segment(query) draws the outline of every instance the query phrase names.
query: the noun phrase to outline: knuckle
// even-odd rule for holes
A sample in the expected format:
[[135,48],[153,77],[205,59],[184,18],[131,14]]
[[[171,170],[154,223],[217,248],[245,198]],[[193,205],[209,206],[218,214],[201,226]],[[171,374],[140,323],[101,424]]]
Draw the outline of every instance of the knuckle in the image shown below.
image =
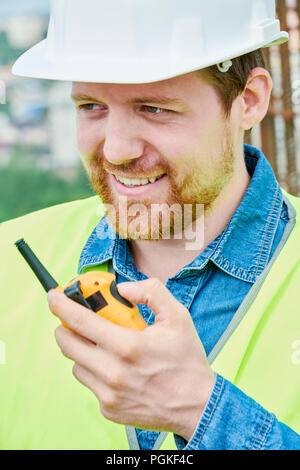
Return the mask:
[[101,410],[104,416],[108,418],[112,411],[119,408],[120,404],[120,399],[117,395],[116,393],[109,391],[111,392],[106,392],[105,395],[102,395],[101,400]]
[[88,377],[87,376],[86,371],[82,366],[77,363],[74,363],[72,370],[72,372],[75,378],[81,383],[86,385]]
[[72,355],[71,351],[70,351],[67,343],[64,343],[62,347],[61,345],[61,350],[63,354],[66,358],[72,359]]
[[104,401],[102,400],[100,403],[100,410],[102,414],[106,419],[111,420],[112,420],[112,415],[111,410],[107,407],[106,406]]
[[149,285],[151,289],[155,292],[157,290],[161,288],[162,284],[162,282],[157,278],[151,278],[147,281],[149,281]]
[[158,278],[150,278],[146,281],[147,285],[147,288],[145,292],[145,302],[147,306],[151,305],[153,300],[157,294],[161,292],[163,284],[161,282]]
[[56,340],[62,352],[66,357],[70,358],[69,343],[68,338],[67,338],[64,330],[65,330],[63,326],[59,326],[55,331],[55,334]]
[[114,370],[114,371],[110,373],[107,377],[107,383],[112,389],[116,390],[120,390],[123,386],[124,381],[123,380],[123,375],[121,371],[119,370]]
[[63,331],[62,333],[62,328],[63,328],[61,324],[60,326],[58,326],[55,330],[55,337],[57,342],[59,342],[61,338]]
[[72,329],[79,331],[82,327],[83,323],[83,319],[81,313],[76,311],[77,312],[73,312],[72,317],[71,323],[72,325]]
[[64,333],[62,325],[61,325],[55,329],[55,336],[56,340],[60,347],[64,344]]
[[124,344],[119,350],[119,354],[122,361],[132,363],[136,361],[139,356],[139,348],[135,341],[131,341],[126,344]]
[[72,371],[73,375],[78,379],[80,380],[81,376],[81,369],[79,365],[75,363],[73,366]]

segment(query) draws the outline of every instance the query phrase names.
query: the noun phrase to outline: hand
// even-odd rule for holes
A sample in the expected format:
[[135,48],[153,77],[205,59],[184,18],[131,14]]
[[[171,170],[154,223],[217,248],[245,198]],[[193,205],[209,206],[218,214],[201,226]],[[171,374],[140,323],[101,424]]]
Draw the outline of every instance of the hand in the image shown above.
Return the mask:
[[144,281],[118,284],[118,289],[121,295],[134,303],[142,303],[148,305],[155,315],[155,323],[142,331],[135,331],[112,323],[69,299],[60,292],[52,290],[48,295],[49,306],[52,312],[68,325],[71,329],[60,326],[56,329],[56,340],[65,356],[75,361],[73,372],[76,378],[93,392],[99,400],[101,411],[106,418],[115,422],[150,430],[174,432],[189,441],[195,429],[214,386],[215,374],[209,367],[203,347],[187,309],[177,301],[167,288],[157,279],[148,279]]

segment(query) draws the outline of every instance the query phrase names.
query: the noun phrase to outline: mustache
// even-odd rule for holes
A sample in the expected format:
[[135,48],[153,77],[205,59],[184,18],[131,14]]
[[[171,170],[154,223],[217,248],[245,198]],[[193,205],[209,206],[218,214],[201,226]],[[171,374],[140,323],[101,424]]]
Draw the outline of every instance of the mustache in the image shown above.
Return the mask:
[[119,175],[123,175],[126,177],[132,177],[141,178],[149,176],[158,176],[164,174],[170,175],[173,173],[172,169],[168,163],[163,158],[157,159],[151,159],[139,157],[139,158],[116,165],[112,164],[103,157],[98,155],[90,160],[90,166],[94,171],[101,172],[106,172]]

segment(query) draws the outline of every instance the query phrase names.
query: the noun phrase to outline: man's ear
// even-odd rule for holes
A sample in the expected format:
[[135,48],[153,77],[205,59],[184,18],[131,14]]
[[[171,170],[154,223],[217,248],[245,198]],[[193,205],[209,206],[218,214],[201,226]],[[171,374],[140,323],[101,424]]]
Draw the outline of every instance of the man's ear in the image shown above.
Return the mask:
[[269,73],[266,69],[259,67],[251,70],[249,74],[246,86],[242,94],[242,113],[241,126],[245,131],[250,129],[263,120],[268,110],[272,90],[273,84],[272,79]]

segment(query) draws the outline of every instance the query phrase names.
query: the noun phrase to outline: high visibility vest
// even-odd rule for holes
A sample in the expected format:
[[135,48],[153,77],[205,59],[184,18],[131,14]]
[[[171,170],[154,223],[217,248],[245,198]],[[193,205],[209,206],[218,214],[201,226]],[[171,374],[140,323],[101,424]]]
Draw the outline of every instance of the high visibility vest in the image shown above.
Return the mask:
[[[129,448],[125,426],[107,420],[101,414],[98,401],[92,392],[77,381],[72,374],[73,362],[63,356],[55,341],[54,332],[60,321],[50,313],[45,292],[15,247],[14,242],[20,238],[24,238],[60,285],[64,285],[76,276],[79,256],[90,234],[104,213],[99,197],[95,197],[59,205],[0,224],[0,286],[1,294],[0,317],[0,449],[87,449],[123,450]],[[255,293],[243,302],[245,312],[241,309],[232,333],[228,338],[222,338],[210,357],[213,368],[243,390],[293,429],[300,433],[299,399],[300,393],[300,318],[299,303],[300,271],[300,225],[297,221],[265,280]],[[173,436],[170,432],[160,449],[176,449]],[[300,213],[299,199],[288,196],[296,211]],[[95,269],[108,269],[106,264]]]

